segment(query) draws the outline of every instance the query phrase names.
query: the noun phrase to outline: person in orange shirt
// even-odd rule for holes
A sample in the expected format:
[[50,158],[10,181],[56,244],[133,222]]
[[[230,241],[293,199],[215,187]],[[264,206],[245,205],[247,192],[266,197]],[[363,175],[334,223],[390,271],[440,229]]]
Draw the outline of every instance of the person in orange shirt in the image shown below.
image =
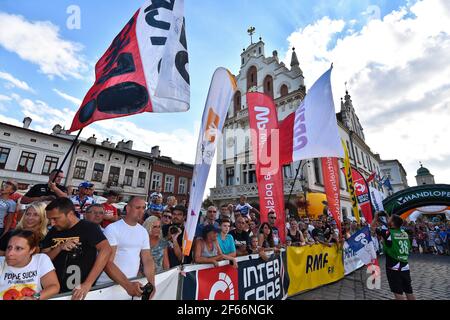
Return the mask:
[[119,220],[119,216],[118,213],[117,208],[112,205],[118,201],[118,193],[114,191],[108,191],[110,192],[106,195],[107,201],[102,205],[104,210],[104,215],[102,225],[103,228],[105,228],[110,224]]

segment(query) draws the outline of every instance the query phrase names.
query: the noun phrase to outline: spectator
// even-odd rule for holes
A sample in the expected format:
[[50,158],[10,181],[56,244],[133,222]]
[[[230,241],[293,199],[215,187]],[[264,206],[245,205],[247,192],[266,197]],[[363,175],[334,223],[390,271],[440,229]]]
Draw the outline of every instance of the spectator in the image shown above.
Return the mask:
[[211,206],[207,208],[206,218],[203,223],[198,225],[196,231],[196,237],[200,237],[202,236],[204,227],[208,225],[213,225],[217,228],[219,228],[219,224],[216,221],[217,209],[215,206]]
[[163,200],[162,196],[159,196],[159,195],[153,198],[152,198],[151,202],[148,207],[148,208],[145,213],[144,217],[144,221],[145,220],[150,216],[154,215],[161,219],[161,216],[164,210],[164,208],[163,203],[162,205]]
[[107,200],[106,202],[102,204],[104,212],[102,227],[105,228],[110,224],[119,220],[119,216],[118,211],[114,204],[117,203],[119,194],[117,192],[113,191],[109,191],[106,196]]
[[248,246],[248,254],[259,254],[261,248],[260,248],[258,240],[258,236],[256,235],[252,235],[250,238],[250,242]]
[[245,222],[244,218],[240,216],[240,217],[237,218],[236,223],[236,229],[232,230],[230,233],[234,240],[237,256],[244,256],[248,254],[247,251],[248,246],[250,241],[249,234],[245,229],[246,229]]
[[239,211],[243,217],[244,216],[249,217],[250,212],[252,211],[257,214],[259,215],[260,213],[257,209],[253,208],[250,204],[246,202],[247,198],[245,195],[241,195],[240,198],[239,203],[236,205],[235,210],[235,211]]
[[273,234],[273,238],[275,247],[278,247],[280,244],[279,231],[275,224],[276,222],[277,217],[275,212],[271,211],[268,214],[268,222],[272,230]]
[[297,220],[294,218],[290,218],[289,222],[290,226],[288,230],[287,229],[287,234],[291,239],[291,245],[294,246],[302,246],[306,245],[305,240],[302,233],[300,232]]
[[444,246],[446,242],[446,232],[445,232],[443,227],[439,228],[437,227],[438,229],[435,236],[435,241],[437,252],[439,255],[443,255],[445,252],[445,248]]
[[223,260],[229,260],[232,265],[237,269],[237,262],[236,258],[228,255],[223,254],[218,243],[217,239],[218,229],[213,225],[207,225],[203,230],[202,238],[198,240],[194,250],[195,250],[195,262],[201,264],[213,264],[216,268],[219,262]]
[[162,188],[161,186],[157,186],[155,191],[150,195],[150,199],[153,200],[159,197],[160,198],[162,199],[163,197],[162,193],[160,192],[162,192]]
[[74,205],[75,209],[75,213],[77,217],[78,218],[82,220],[84,219],[84,215],[86,210],[86,208],[95,203],[95,199],[89,196],[90,193],[89,188],[93,187],[92,183],[86,181],[80,184],[78,190],[78,195],[71,196],[70,199]]
[[2,187],[0,190],[0,239],[10,230],[13,220],[14,215],[16,211],[16,203],[12,200],[10,200],[10,196],[15,193],[17,189],[15,184],[9,181],[2,185]]
[[92,183],[90,187],[88,188],[87,192],[87,196],[91,197],[91,198],[95,199],[94,196],[95,189],[95,185]]
[[[67,188],[61,185],[61,182],[64,177],[63,171],[55,169],[50,172],[48,183],[46,184],[39,184],[35,185],[23,196],[21,200],[21,204],[29,204],[33,202],[51,201],[59,197],[67,197],[68,195]],[[55,179],[55,182],[52,181]]]
[[182,206],[186,208],[188,207],[187,200],[183,199],[180,204],[180,206]]
[[[184,258],[184,263],[189,263],[192,261],[191,257],[183,257],[182,250],[182,244],[184,228],[184,224],[186,216],[186,207],[179,205],[172,209],[172,224],[164,225],[162,229],[163,237],[169,240],[168,253],[170,268],[180,265]],[[176,239],[176,241],[172,240]]]
[[[17,225],[16,230],[22,230],[31,231],[37,234],[39,238],[39,241],[42,241],[45,237],[48,231],[47,227],[48,221],[45,210],[46,204],[45,202],[34,202],[27,208],[24,214],[21,219]],[[0,239],[0,256],[4,256],[6,251],[7,245],[14,231],[9,231],[5,236]]]
[[330,240],[331,236],[325,237],[324,231],[323,229],[323,225],[321,220],[318,220],[316,223],[316,228],[313,230],[312,235],[313,239],[317,242],[324,245],[331,247],[332,245],[330,242]]
[[356,221],[352,221],[350,227],[350,231],[351,235],[352,235],[358,231],[358,225]]
[[164,225],[170,225],[172,222],[172,213],[170,209],[166,209],[163,213],[161,220],[161,224]]
[[269,223],[265,222],[261,224],[261,225],[258,237],[258,245],[266,251],[275,249],[275,245],[273,237],[273,231]]
[[104,217],[105,213],[104,212],[104,207],[100,204],[93,204],[88,207],[87,207],[85,215],[85,220],[89,221],[97,225],[98,225],[102,232],[104,232],[104,227],[103,229],[102,224]]
[[[5,257],[0,257],[0,298],[3,300],[45,300],[50,298],[59,293],[60,287],[54,266],[48,256],[44,254],[38,254],[39,246],[39,236],[32,231],[22,230],[17,230],[12,234],[8,243]],[[18,288],[21,288],[19,292]]]
[[16,212],[11,215],[11,217],[10,218],[8,214],[4,220],[4,225],[8,224],[7,218],[11,219],[11,224],[10,229],[15,229],[18,221],[22,218],[20,201],[22,197],[22,195],[21,194],[17,192],[18,188],[18,186],[17,182],[12,180],[9,180],[5,183],[8,183],[13,184],[16,190],[17,191],[10,195],[9,199],[14,201],[16,204]]
[[143,226],[147,231],[149,235],[151,253],[153,257],[155,265],[155,269],[156,273],[160,273],[170,268],[167,249],[168,245],[168,241],[162,237],[161,222],[157,216],[151,216],[144,222]]
[[[105,230],[105,234],[112,248],[112,253],[106,266],[105,271],[98,280],[99,284],[109,283],[113,280],[124,288],[130,296],[142,296],[141,286],[139,282],[132,282],[128,279],[137,277],[139,272],[140,262],[142,262],[144,274],[148,281],[155,289],[155,264],[150,249],[149,236],[145,228],[138,223],[143,215],[146,207],[145,202],[142,198],[134,197],[128,202],[126,210],[127,210],[125,218],[109,225]],[[154,290],[150,298],[155,294]]]
[[90,222],[78,219],[75,213],[75,208],[72,201],[67,198],[59,198],[54,200],[46,206],[47,217],[53,226],[44,239],[42,243],[42,252],[47,254],[53,262],[57,273],[59,282],[61,286],[61,292],[73,291],[72,300],[83,300],[92,287],[95,285],[96,280],[106,265],[111,254],[111,248],[108,242],[98,226]]
[[250,237],[254,236],[258,237],[259,231],[259,221],[257,220],[250,220],[249,225],[249,231],[250,229],[249,235]]
[[219,233],[218,240],[219,245],[221,250],[223,254],[228,255],[232,257],[236,257],[236,249],[233,236],[232,237],[229,233],[230,229],[230,220],[222,219],[220,225],[221,232]]
[[169,196],[167,199],[167,203],[165,207],[164,205],[164,210],[170,210],[176,206],[177,204],[177,200],[175,196]]

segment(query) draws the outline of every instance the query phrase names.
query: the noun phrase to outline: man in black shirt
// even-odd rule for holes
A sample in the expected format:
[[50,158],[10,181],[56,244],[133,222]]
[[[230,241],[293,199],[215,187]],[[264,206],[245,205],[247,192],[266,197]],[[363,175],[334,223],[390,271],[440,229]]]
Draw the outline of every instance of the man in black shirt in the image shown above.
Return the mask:
[[[168,254],[170,268],[172,268],[180,265],[183,259],[182,247],[182,243],[184,231],[184,225],[186,217],[187,212],[185,207],[181,205],[177,205],[176,207],[172,208],[172,224],[162,226],[162,231],[163,237],[169,241]],[[188,264],[192,262],[192,257],[187,255],[184,259],[184,263]],[[173,241],[175,236],[176,236],[177,241]]]
[[[21,200],[21,204],[29,204],[36,201],[42,202],[43,201],[51,201],[57,198],[64,197],[68,196],[67,192],[67,188],[61,185],[60,184],[63,178],[64,178],[64,174],[62,170],[54,169],[50,174],[48,184],[39,184],[35,185],[23,196]],[[52,181],[55,179],[55,182]]]
[[236,223],[236,229],[232,230],[229,234],[233,236],[235,243],[236,250],[237,256],[243,256],[248,255],[248,251],[247,249],[250,244],[250,242],[249,233],[245,231],[246,223],[245,224],[245,219],[241,216],[236,219],[235,225]]
[[316,222],[316,226],[312,232],[312,236],[315,241],[327,246],[331,247],[332,245],[330,242],[331,234],[330,236],[329,231],[327,235],[326,235],[324,230],[323,228],[323,224],[321,220],[319,220]]
[[46,208],[47,216],[53,227],[42,242],[42,252],[47,254],[54,264],[61,288],[61,292],[73,291],[72,300],[83,300],[105,267],[110,257],[112,250],[106,238],[98,225],[88,221],[78,219],[75,214],[75,209],[71,200],[67,198],[58,198],[50,203]]

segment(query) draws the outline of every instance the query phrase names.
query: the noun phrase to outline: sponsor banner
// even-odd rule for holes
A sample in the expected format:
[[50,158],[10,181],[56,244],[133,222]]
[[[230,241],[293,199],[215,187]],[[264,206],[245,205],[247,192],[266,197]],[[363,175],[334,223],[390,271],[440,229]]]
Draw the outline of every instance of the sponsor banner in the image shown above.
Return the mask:
[[190,98],[190,87],[188,67],[188,57],[184,18],[184,0],[161,1],[147,0],[116,37],[108,49],[96,64],[95,69],[95,82],[86,95],[80,107],[73,120],[70,131],[75,131],[83,128],[96,121],[121,117],[146,112],[180,112],[189,110]]
[[331,75],[332,67],[315,82],[304,99],[300,104],[299,108],[285,119],[280,126],[280,151],[281,165],[287,164],[304,159],[327,157],[343,158],[343,151],[339,142],[339,135],[333,98],[331,84]]
[[342,140],[341,140],[344,151],[345,156],[344,161],[344,169],[343,167],[344,174],[346,178],[348,189],[348,191],[350,195],[350,201],[352,205],[353,214],[357,222],[360,223],[360,219],[358,206],[357,199],[355,194],[355,190],[353,181],[352,170],[349,155],[348,150],[344,141]]
[[290,282],[289,286],[288,295],[291,296],[306,290],[312,289],[320,286],[340,280],[344,277],[344,268],[342,256],[342,252],[338,251],[337,244],[330,247],[319,244],[317,245],[298,247],[288,247],[287,252],[287,257],[288,273]]
[[221,262],[222,266],[216,267],[209,265],[191,265],[186,267],[184,271],[186,275],[183,280],[182,300],[278,300],[287,298],[287,289],[289,285],[289,279],[286,270],[286,252],[284,251],[279,254],[272,254],[267,262],[263,260],[258,255],[254,255],[238,258],[238,269],[234,268],[226,262]]
[[337,224],[338,230],[343,230],[341,229],[340,206],[340,194],[339,177],[339,173],[338,158],[321,158],[322,169],[323,175],[324,187],[327,198],[328,208]]
[[370,187],[370,196],[373,207],[375,211],[375,212],[384,211],[383,201],[384,199],[384,195],[378,190],[372,187]]
[[354,184],[355,190],[355,194],[357,198],[358,203],[365,218],[368,223],[371,223],[373,219],[373,215],[372,210],[370,198],[369,187],[366,181],[361,173],[356,169],[352,167],[352,176]]
[[375,248],[374,243],[371,236],[370,227],[368,226],[359,230],[346,240],[346,242],[360,260],[366,265],[374,262],[377,258],[377,256]]
[[[153,300],[177,300],[177,292],[179,277],[179,268],[175,268],[159,274],[155,275],[156,293]],[[101,290],[95,288],[88,293],[85,300],[132,300],[132,297],[127,294],[126,290],[119,285],[115,284],[110,286],[101,286]],[[49,300],[71,300],[71,293],[61,295]],[[141,278],[133,281],[139,281],[143,286],[147,284],[147,278]],[[141,299],[135,296],[134,300],[139,300]]]
[[183,253],[187,257],[190,253],[196,229],[207,180],[212,162],[215,154],[216,148],[232,98],[236,89],[236,84],[235,79],[227,69],[219,68],[214,73],[207,98],[202,120],[197,147],[196,159],[190,192],[189,204],[187,220],[183,240]]
[[343,249],[344,249],[343,257],[344,265],[344,271],[345,275],[347,275],[355,271],[364,266],[364,264],[359,258],[353,250],[345,240]]
[[247,97],[249,116],[249,121],[252,134],[251,133],[252,148],[256,165],[256,174],[260,204],[261,222],[268,222],[268,212],[274,211],[277,217],[276,224],[281,242],[285,244],[285,228],[284,191],[283,176],[278,157],[278,143],[272,143],[272,140],[278,142],[277,136],[278,130],[277,110],[272,99],[266,95],[259,93],[247,93]]

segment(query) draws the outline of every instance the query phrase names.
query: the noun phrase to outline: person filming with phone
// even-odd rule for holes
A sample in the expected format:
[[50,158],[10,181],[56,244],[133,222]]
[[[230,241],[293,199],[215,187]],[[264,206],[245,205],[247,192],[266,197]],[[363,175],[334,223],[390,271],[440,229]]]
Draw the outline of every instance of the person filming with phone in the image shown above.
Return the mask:
[[403,294],[405,294],[407,300],[415,300],[415,298],[411,284],[411,279],[408,261],[411,245],[408,234],[400,228],[403,226],[403,219],[397,215],[393,215],[388,218],[386,213],[382,211],[376,214],[371,225],[371,232],[376,231],[377,235],[381,236],[383,241],[383,250],[386,255],[386,273],[390,288],[394,295],[396,300],[405,300]]

